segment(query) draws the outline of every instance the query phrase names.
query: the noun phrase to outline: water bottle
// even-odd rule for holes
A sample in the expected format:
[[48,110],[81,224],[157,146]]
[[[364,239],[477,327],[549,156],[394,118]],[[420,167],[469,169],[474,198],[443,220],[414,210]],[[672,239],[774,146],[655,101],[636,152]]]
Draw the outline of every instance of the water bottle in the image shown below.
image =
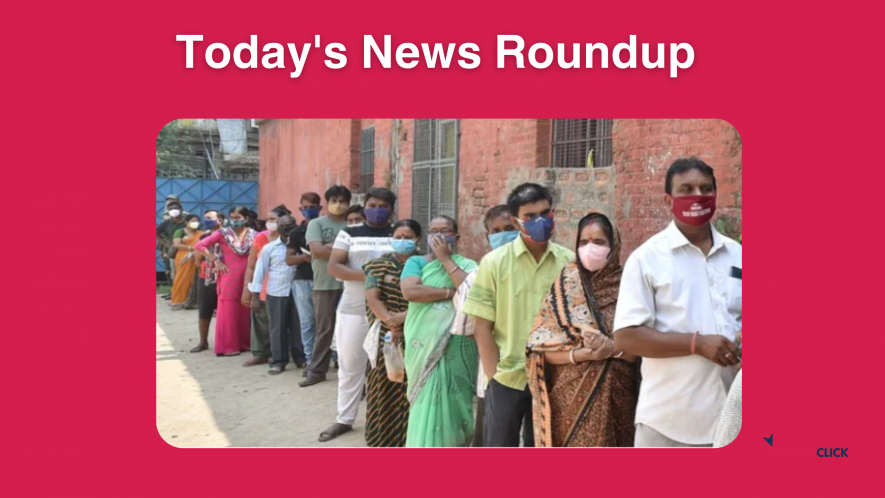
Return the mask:
[[383,352],[388,379],[393,382],[403,383],[405,378],[404,362],[402,350],[400,346],[393,343],[391,332],[387,332],[384,339]]

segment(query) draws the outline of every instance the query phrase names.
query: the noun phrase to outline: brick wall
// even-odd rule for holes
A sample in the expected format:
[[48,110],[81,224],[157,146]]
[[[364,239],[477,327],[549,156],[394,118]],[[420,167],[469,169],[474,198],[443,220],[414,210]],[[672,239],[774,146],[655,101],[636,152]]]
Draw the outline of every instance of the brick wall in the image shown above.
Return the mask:
[[730,235],[740,234],[741,229],[741,148],[736,130],[726,121],[701,119],[640,120],[615,120],[613,134],[615,188],[614,205],[615,219],[624,240],[623,258],[651,236],[664,228],[672,218],[664,200],[664,187],[667,169],[674,159],[696,155],[714,168],[718,183],[717,216],[722,218]]
[[[557,224],[554,240],[569,247],[574,246],[576,224],[587,212],[598,211],[611,216],[620,230],[624,241],[623,258],[654,233],[664,228],[671,218],[664,201],[663,188],[666,169],[676,158],[697,155],[714,167],[719,185],[719,214],[730,233],[741,233],[741,152],[736,130],[721,120],[615,120],[613,131],[614,167],[594,169],[550,169],[550,119],[464,119],[460,121],[458,215],[462,238],[459,249],[465,256],[479,260],[489,249],[482,221],[486,209],[504,202],[509,192],[520,183],[532,181],[546,185],[553,191]],[[263,212],[280,202],[295,206],[301,193],[312,189],[321,193],[329,186],[339,182],[355,190],[359,183],[359,150],[360,130],[375,126],[375,164],[374,185],[389,187],[398,194],[397,219],[409,218],[411,209],[414,119],[347,119],[343,120],[274,120],[261,125],[261,170],[260,205]]]

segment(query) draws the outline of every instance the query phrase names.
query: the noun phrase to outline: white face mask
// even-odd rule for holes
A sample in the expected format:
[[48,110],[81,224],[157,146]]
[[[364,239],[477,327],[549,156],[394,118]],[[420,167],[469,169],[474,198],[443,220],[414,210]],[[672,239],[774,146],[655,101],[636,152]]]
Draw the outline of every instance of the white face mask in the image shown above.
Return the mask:
[[193,221],[188,224],[188,225],[191,229],[195,230],[199,228],[199,222],[197,221]]
[[179,217],[181,215],[181,211],[177,209],[172,209],[174,210],[170,210],[168,214],[171,216],[169,217],[175,218]]
[[278,227],[278,223],[274,222],[267,222],[266,225],[266,229],[269,231],[273,232],[277,231]]

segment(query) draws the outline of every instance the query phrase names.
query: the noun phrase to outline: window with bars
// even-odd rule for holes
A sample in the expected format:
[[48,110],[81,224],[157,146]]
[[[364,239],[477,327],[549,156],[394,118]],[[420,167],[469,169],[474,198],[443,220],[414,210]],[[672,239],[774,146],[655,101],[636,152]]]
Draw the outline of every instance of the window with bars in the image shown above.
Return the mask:
[[613,165],[612,135],[613,119],[553,119],[552,154],[552,168],[570,168],[607,167]]
[[[414,124],[414,153],[412,173],[412,202],[411,217],[427,230],[432,219],[442,214],[457,219],[457,181],[459,128],[457,119],[415,119]],[[420,248],[426,249],[426,238],[422,237]]]
[[366,193],[373,186],[374,180],[374,153],[375,131],[374,126],[361,131],[360,148],[360,193]]

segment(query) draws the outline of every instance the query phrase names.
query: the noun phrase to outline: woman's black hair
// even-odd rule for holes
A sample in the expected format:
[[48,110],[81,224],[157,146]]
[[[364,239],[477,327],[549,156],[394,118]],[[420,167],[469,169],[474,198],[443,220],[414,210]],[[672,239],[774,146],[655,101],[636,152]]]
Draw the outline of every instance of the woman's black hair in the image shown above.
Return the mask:
[[332,198],[338,197],[349,203],[352,199],[352,195],[351,191],[347,188],[341,185],[335,185],[326,190],[324,196],[327,202],[330,202]]
[[283,204],[280,205],[270,210],[270,212],[272,212],[277,215],[277,217],[281,218],[284,216],[288,216],[292,214],[292,212]]
[[417,237],[421,237],[422,231],[420,224],[416,221],[411,219],[404,219],[396,222],[392,227],[394,233],[398,228],[402,227],[406,227],[410,229],[414,232]]
[[507,205],[512,216],[517,217],[519,212],[519,208],[525,205],[535,203],[546,199],[552,206],[553,200],[552,195],[546,187],[532,183],[525,183],[516,187],[509,195],[507,199]]
[[577,231],[576,247],[580,244],[581,234],[585,227],[595,223],[599,224],[609,241],[610,247],[613,247],[615,243],[614,234],[614,228],[608,217],[601,213],[591,213],[580,220]]
[[392,191],[386,188],[373,188],[368,191],[365,198],[365,202],[368,203],[369,199],[373,198],[388,202],[392,208],[396,206],[397,197]]
[[189,222],[192,219],[197,219],[198,221],[202,219],[201,218],[200,215],[199,215],[192,213],[185,216],[185,222]]
[[445,215],[441,215],[434,217],[431,221],[431,222],[438,219],[443,219],[450,223],[451,224],[453,229],[456,234],[459,233],[459,229],[457,221],[450,217]]
[[357,213],[364,217],[364,211],[362,206],[357,204],[349,206],[344,215],[346,219],[350,214]]
[[228,213],[231,214],[236,212],[245,218],[250,219],[255,219],[254,213],[246,207],[242,206],[235,206],[230,209]]

